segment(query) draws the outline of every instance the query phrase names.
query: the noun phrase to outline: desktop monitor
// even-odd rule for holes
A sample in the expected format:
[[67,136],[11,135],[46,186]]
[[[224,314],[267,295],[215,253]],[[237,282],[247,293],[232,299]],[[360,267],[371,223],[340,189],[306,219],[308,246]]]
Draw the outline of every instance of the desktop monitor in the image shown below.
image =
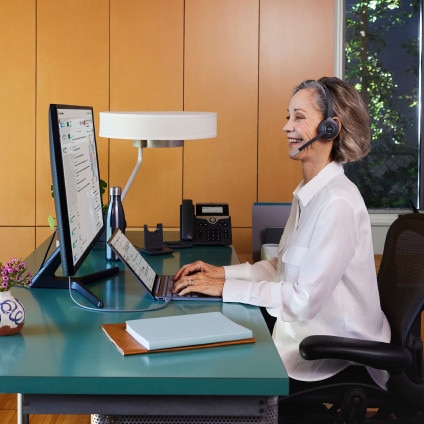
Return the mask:
[[92,248],[104,227],[102,204],[93,112],[92,107],[71,106],[51,104],[49,113],[50,135],[50,152],[54,199],[61,257],[62,270],[65,276],[70,276],[74,275]]
[[[49,122],[50,156],[54,198],[59,246],[42,267],[33,279],[31,287],[67,287],[67,277],[74,275],[94,246],[105,226],[103,216],[98,162],[94,121],[93,108],[88,106],[78,106],[51,104],[49,110]],[[56,278],[55,273],[60,264],[63,272],[62,278]],[[82,290],[74,277],[75,289]],[[108,268],[106,272],[110,274],[115,270]],[[105,275],[100,273],[99,277]],[[94,278],[88,277],[90,281]]]

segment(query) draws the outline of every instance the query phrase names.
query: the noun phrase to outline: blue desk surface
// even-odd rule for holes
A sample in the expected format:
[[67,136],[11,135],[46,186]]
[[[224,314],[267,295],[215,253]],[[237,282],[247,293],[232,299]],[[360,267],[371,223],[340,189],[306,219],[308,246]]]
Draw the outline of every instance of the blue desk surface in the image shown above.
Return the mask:
[[[140,313],[87,311],[74,304],[67,289],[15,288],[12,293],[23,303],[26,313],[26,322],[20,334],[7,337],[0,337],[0,393],[48,394],[187,395],[283,395],[288,393],[288,378],[259,309],[255,307],[235,303],[174,301],[163,309]],[[220,311],[236,322],[252,329],[256,344],[222,347],[189,351],[127,356],[122,356],[100,328],[103,323],[116,323],[135,318]],[[122,263],[118,263],[121,271],[110,279],[90,283],[90,288],[104,300],[106,308],[127,309],[140,309],[161,303],[152,300]],[[146,257],[158,273],[174,273],[181,264],[200,258],[220,264],[237,263],[238,259],[233,249],[228,247],[199,247],[177,251],[170,255],[159,257]],[[105,262],[103,248],[96,248],[84,264],[82,272]],[[90,305],[75,292],[74,297],[83,304]]]

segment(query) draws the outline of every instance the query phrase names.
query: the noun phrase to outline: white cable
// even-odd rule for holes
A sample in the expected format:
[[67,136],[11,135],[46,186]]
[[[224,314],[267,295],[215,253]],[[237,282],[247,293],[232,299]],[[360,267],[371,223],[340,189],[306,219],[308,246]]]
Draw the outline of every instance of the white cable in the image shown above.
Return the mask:
[[168,306],[171,300],[167,300],[160,304],[154,304],[153,307],[146,308],[140,309],[118,309],[100,308],[96,308],[84,305],[78,302],[74,297],[72,293],[71,282],[71,278],[72,277],[68,276],[68,288],[70,296],[72,300],[75,304],[83,309],[91,311],[100,312],[145,312],[157,310],[162,309]]

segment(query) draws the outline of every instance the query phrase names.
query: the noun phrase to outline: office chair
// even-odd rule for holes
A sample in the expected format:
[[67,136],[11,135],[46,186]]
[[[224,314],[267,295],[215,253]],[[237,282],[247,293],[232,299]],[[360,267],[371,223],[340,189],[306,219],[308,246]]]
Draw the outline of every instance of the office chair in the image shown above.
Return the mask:
[[[298,414],[292,422],[297,424],[330,423],[358,424],[363,423],[424,423],[424,399],[423,346],[421,336],[421,313],[424,307],[424,214],[411,213],[398,217],[389,228],[385,242],[382,260],[378,274],[378,284],[382,308],[390,324],[392,335],[390,343],[354,339],[323,335],[315,335],[304,338],[299,347],[300,355],[307,360],[311,360],[327,358],[342,359],[374,368],[387,370],[390,375],[386,390],[359,380],[346,381],[341,384],[323,386],[295,393],[281,400],[278,408],[288,408],[307,412]],[[326,405],[324,412],[307,413],[308,409],[318,405]]]

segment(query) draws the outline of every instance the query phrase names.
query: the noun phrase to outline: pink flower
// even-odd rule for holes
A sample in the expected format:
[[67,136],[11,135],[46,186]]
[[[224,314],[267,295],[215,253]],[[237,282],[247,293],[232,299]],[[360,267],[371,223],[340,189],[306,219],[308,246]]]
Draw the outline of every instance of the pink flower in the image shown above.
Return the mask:
[[5,266],[0,261],[1,273],[1,280],[0,291],[6,291],[15,286],[28,286],[31,280],[31,274],[26,272],[26,264],[21,260],[16,258],[12,258]]

